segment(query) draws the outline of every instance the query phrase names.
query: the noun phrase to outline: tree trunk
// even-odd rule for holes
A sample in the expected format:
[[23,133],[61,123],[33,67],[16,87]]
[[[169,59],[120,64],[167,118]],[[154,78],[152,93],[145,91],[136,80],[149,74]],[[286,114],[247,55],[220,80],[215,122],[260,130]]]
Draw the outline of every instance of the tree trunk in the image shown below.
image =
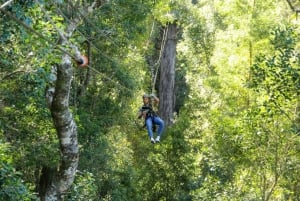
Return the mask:
[[61,163],[59,169],[47,191],[46,191],[44,200],[48,201],[52,201],[63,200],[64,194],[69,188],[74,181],[75,175],[77,169],[79,157],[79,152],[77,138],[77,131],[76,124],[73,118],[72,114],[69,110],[69,96],[73,72],[71,60],[70,56],[64,54],[62,64],[58,65],[57,72],[57,79],[56,81],[54,98],[51,107],[51,112],[52,116],[59,140],[61,153]]
[[164,120],[166,125],[172,124],[174,108],[175,106],[175,70],[176,50],[176,46],[177,40],[176,42],[177,27],[176,23],[172,23],[167,25],[167,35],[164,49],[163,54],[161,59],[160,74],[159,99],[160,97],[159,111],[160,117]]

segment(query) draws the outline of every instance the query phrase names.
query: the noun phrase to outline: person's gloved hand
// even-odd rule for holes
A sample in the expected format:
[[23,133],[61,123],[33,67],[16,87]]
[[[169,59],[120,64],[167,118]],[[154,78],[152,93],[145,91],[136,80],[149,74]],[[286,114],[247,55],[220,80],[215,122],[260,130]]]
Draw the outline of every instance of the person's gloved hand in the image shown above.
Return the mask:
[[154,94],[150,94],[151,99],[152,98],[156,97]]

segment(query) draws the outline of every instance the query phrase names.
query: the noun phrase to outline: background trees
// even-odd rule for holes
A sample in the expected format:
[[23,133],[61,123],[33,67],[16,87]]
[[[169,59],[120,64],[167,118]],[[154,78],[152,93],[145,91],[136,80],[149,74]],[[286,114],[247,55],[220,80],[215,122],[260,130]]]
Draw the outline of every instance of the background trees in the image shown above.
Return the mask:
[[[72,55],[76,55],[71,45],[62,45],[58,29],[65,30],[77,16],[76,28],[68,40],[91,59],[89,67],[80,69],[71,56],[72,71],[69,95],[69,108],[77,125],[79,152],[79,162],[74,182],[64,195],[65,200],[260,200],[297,200],[299,196],[299,91],[299,23],[286,1],[179,1],[133,1],[127,2],[115,0],[111,1],[95,1],[93,13],[89,14],[83,10],[89,5],[93,5],[94,1],[47,1],[41,2],[47,12],[42,10],[36,1],[23,1],[13,2],[4,9],[49,40],[45,40],[22,26],[1,11],[0,92],[0,174],[0,196],[7,200],[30,200],[39,199],[59,169],[61,149],[50,111],[46,103],[45,92],[54,86],[55,78],[52,69],[61,64],[63,52],[58,48],[62,48]],[[169,112],[178,112],[173,118],[174,124],[166,129],[161,144],[152,145],[148,142],[145,130],[141,130],[135,125],[136,112],[141,103],[141,95],[152,90],[154,73],[156,69],[164,70],[165,66],[159,53],[164,50],[163,28],[175,22],[177,27],[176,40],[176,61],[174,67],[174,89],[170,90],[170,95],[174,96],[174,104]],[[155,89],[163,100],[162,84],[157,81]],[[160,75],[157,80],[166,81],[166,86],[171,81]],[[52,19],[52,23],[46,18],[46,13]]]

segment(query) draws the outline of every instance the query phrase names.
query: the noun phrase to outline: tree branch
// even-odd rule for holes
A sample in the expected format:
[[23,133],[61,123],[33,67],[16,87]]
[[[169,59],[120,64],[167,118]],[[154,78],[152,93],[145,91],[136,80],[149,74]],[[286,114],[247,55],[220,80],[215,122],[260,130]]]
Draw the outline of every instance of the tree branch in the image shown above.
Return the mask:
[[20,70],[16,70],[16,71],[9,73],[5,75],[1,78],[1,81],[7,79],[8,79],[15,74],[20,73],[24,73],[29,71]]
[[[295,2],[296,2],[297,1],[288,0],[287,1],[289,5],[292,10],[293,11],[297,13],[299,13],[300,11],[300,5],[299,1],[297,5]],[[293,4],[295,3],[295,5]]]

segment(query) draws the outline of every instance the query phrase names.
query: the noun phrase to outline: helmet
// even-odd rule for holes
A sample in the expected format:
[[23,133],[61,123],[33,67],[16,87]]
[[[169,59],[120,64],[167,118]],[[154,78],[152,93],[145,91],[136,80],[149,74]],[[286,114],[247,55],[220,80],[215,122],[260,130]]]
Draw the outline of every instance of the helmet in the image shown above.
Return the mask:
[[145,98],[149,98],[150,96],[147,94],[145,94],[141,97]]

